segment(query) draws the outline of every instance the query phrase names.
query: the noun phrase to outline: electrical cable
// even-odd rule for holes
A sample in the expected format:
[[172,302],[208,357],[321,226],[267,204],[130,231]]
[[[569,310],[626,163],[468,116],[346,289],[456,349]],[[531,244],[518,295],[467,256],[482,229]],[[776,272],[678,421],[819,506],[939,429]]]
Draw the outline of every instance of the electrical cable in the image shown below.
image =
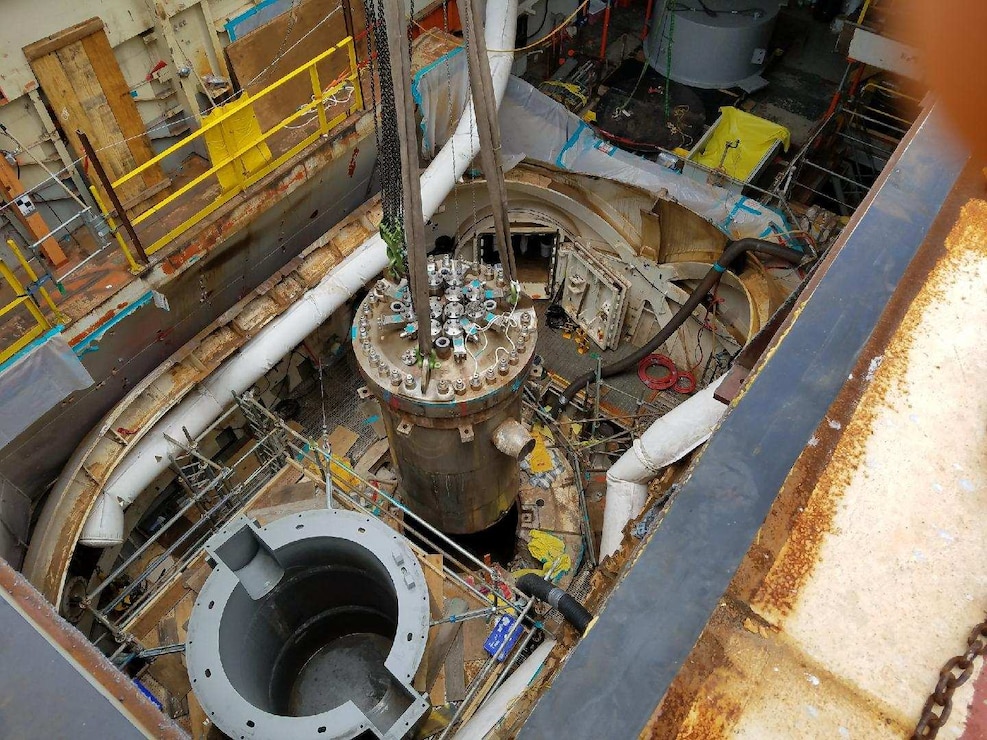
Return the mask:
[[[802,253],[775,243],[755,238],[745,238],[730,243],[680,308],[646,345],[631,354],[600,369],[600,379],[622,375],[635,367],[642,358],[653,353],[667,341],[701,303],[709,292],[716,286],[728,266],[744,253],[751,251],[780,258],[794,264],[800,264],[804,257]],[[557,416],[572,400],[575,395],[596,377],[596,370],[580,375],[564,389],[553,409],[553,414]]]
[[545,0],[545,7],[542,19],[537,30],[530,34],[525,38],[526,45],[531,37],[537,37],[542,30],[546,21],[548,16],[549,0]]
[[488,52],[497,53],[515,53],[527,51],[541,45],[566,28],[569,24],[578,14],[583,9],[588,6],[590,0],[584,0],[576,9],[573,13],[569,16],[558,26],[539,40],[533,43],[517,49],[488,49]]

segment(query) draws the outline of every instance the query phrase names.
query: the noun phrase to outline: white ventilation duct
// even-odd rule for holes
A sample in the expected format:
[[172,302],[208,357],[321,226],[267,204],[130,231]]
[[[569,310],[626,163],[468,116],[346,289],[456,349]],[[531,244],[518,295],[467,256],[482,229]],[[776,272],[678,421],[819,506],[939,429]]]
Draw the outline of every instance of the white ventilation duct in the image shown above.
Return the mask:
[[607,473],[607,488],[600,551],[600,559],[615,553],[622,543],[624,526],[642,511],[648,492],[648,483],[665,467],[680,459],[707,440],[728,407],[713,397],[714,391],[723,380],[722,376],[654,422],[612,466]]
[[[193,438],[203,432],[231,402],[231,393],[245,392],[320,325],[361,287],[377,276],[387,265],[385,246],[379,235],[373,235],[319,283],[248,342],[156,425],[121,462],[108,481],[82,531],[80,542],[97,548],[121,543],[124,535],[123,518],[112,507],[126,508],[168,467],[169,446],[164,435],[177,439],[184,439],[183,426]],[[479,142],[474,108],[471,99],[454,134],[421,176],[422,204],[426,221],[434,214],[479,152]],[[516,30],[517,0],[486,3],[485,38],[489,50],[513,49]],[[501,104],[511,71],[513,51],[488,51],[497,108]]]

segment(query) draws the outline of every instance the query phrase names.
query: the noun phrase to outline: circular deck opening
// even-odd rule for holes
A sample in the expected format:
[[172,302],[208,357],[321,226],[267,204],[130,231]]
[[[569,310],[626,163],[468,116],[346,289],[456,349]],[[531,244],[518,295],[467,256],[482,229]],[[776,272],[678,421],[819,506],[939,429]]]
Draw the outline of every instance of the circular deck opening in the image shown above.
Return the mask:
[[365,713],[383,700],[392,682],[384,664],[395,638],[399,600],[387,570],[369,550],[349,540],[325,537],[297,541],[277,550],[277,558],[286,567],[284,577],[270,593],[255,602],[239,584],[226,603],[219,630],[219,658],[234,689],[262,712],[285,716],[309,716],[329,711],[351,700]]
[[506,514],[491,526],[478,532],[466,534],[448,534],[450,539],[481,560],[487,555],[498,564],[507,567],[517,554],[519,514],[519,505],[516,500]]

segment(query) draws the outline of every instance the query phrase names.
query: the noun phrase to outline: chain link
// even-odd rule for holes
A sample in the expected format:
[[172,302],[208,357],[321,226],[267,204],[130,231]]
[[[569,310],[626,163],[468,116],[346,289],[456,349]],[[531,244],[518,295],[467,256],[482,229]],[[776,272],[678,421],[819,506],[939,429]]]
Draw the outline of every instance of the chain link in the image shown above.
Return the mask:
[[[371,34],[376,55],[376,69],[379,86],[378,115],[375,119],[375,134],[377,142],[377,157],[381,182],[381,199],[383,215],[380,231],[386,242],[388,236],[400,235],[401,246],[391,248],[389,259],[392,271],[407,275],[407,254],[403,236],[403,181],[401,165],[400,142],[388,45],[382,2],[389,2],[393,0],[364,0],[368,30],[368,47]],[[373,69],[370,69],[371,95],[375,94]]]
[[967,641],[967,650],[961,655],[955,656],[946,662],[940,672],[940,677],[934,690],[925,703],[921,717],[912,736],[912,740],[922,740],[935,738],[940,728],[948,721],[952,708],[952,700],[955,690],[969,679],[974,671],[974,659],[987,653],[987,618],[971,631]]

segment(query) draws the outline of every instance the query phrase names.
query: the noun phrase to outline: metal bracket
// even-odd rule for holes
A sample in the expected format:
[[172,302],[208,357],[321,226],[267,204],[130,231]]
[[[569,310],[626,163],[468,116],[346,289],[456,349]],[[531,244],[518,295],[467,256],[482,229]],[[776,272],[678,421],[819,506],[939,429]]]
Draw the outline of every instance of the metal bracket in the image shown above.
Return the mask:
[[399,434],[406,435],[410,435],[414,425],[407,421],[403,421],[396,426],[396,430]]
[[474,441],[474,433],[472,425],[464,425],[459,427],[460,437],[462,443],[468,443]]

